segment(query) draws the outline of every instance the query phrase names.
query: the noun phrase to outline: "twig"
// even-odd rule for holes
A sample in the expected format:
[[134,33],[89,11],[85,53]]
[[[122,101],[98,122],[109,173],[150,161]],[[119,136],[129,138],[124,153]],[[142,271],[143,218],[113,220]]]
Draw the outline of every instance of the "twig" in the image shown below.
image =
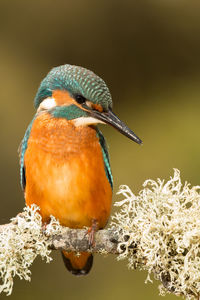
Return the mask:
[[52,237],[52,242],[51,249],[59,250],[74,251],[85,251],[98,252],[103,251],[108,253],[115,254],[119,253],[117,250],[118,241],[119,237],[118,236],[115,232],[114,230],[100,230],[96,232],[95,237],[95,243],[93,247],[91,249],[89,246],[87,231],[86,229],[75,229],[63,228],[63,231],[61,235],[57,235]]
[[[112,254],[119,254],[117,248],[119,237],[117,233],[116,234],[114,229],[104,230],[100,230],[95,233],[95,243],[93,247],[89,247],[89,242],[87,233],[87,229],[71,229],[67,227],[62,227],[62,234],[51,236],[48,238],[51,240],[50,249],[55,250],[77,251],[75,252],[84,251],[90,251],[94,253],[103,251]],[[18,226],[16,222],[11,222],[11,223],[0,225],[0,233],[4,231],[9,227],[13,229]]]

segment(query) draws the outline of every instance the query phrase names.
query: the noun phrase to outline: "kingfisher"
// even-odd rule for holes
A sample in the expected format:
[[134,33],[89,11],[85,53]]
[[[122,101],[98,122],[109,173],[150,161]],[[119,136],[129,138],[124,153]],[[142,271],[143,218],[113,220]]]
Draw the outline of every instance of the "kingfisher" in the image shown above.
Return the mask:
[[[58,220],[62,226],[78,229],[88,227],[89,241],[91,245],[94,241],[94,232],[105,227],[108,221],[111,209],[113,182],[107,146],[103,135],[97,126],[98,123],[109,124],[139,145],[143,142],[112,112],[112,99],[111,94],[105,82],[98,76],[91,71],[82,67],[66,64],[52,69],[42,81],[35,97],[34,102],[36,113],[26,131],[21,144],[20,157],[20,173],[21,183],[27,207],[35,204],[39,206],[43,224],[48,224],[51,214]],[[93,255],[89,252],[81,252],[79,256],[72,252],[62,251],[62,256],[66,267],[73,275],[87,275],[91,268],[93,263]]]

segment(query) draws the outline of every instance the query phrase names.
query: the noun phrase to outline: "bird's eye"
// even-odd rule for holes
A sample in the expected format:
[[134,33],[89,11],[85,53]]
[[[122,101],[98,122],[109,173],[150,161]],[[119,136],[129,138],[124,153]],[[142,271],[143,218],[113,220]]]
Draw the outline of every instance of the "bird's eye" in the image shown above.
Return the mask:
[[75,95],[75,100],[80,104],[82,104],[86,102],[86,98],[79,94]]

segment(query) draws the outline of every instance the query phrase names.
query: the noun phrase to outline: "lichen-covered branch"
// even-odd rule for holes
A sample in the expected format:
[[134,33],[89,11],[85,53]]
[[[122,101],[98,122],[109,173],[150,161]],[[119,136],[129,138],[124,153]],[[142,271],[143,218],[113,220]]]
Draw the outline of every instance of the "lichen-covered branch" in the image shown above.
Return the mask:
[[89,247],[88,238],[88,229],[72,229],[61,226],[57,220],[53,217],[48,225],[44,226],[39,212],[39,207],[33,205],[30,207],[25,207],[24,211],[11,220],[10,224],[0,225],[0,293],[4,292],[10,295],[13,287],[13,279],[16,275],[20,277],[20,279],[30,280],[31,272],[29,268],[38,255],[49,263],[52,259],[50,256],[51,250],[62,250],[79,252],[82,251],[88,251],[102,253],[119,253],[117,248],[119,235],[112,229],[104,230],[100,230],[95,233],[95,242],[92,248]]
[[[86,251],[90,251],[94,253],[101,253],[101,252],[113,254],[119,254],[117,247],[119,239],[119,235],[115,233],[115,229],[100,230],[95,233],[95,242],[93,246],[89,246],[88,234],[88,229],[73,229],[65,227],[60,227],[61,232],[48,237],[49,243],[49,249],[54,250],[62,250],[78,252]],[[15,221],[14,223],[4,224],[6,225],[0,225],[0,234],[6,230],[11,230],[15,231],[18,225]],[[23,212],[21,216],[23,219]],[[45,230],[44,235],[45,237]]]
[[93,246],[91,247],[89,246],[88,239],[87,229],[77,229],[63,228],[62,230],[62,234],[53,236],[51,239],[52,241],[50,247],[52,249],[59,250],[74,251],[79,252],[83,251],[100,252],[108,253],[113,254],[119,254],[119,251],[117,249],[118,244],[119,236],[120,235],[116,234],[114,229],[102,230],[97,231],[95,234],[95,242]]
[[150,275],[161,282],[160,291],[162,295],[168,292],[183,296],[188,299],[198,299],[200,292],[200,199],[199,186],[191,187],[188,183],[182,184],[179,171],[174,169],[174,176],[167,181],[158,179],[145,181],[143,188],[136,197],[127,186],[122,186],[119,192],[124,199],[114,204],[120,208],[112,217],[110,228],[96,232],[94,246],[90,249],[88,241],[87,229],[71,229],[61,227],[58,221],[53,217],[48,225],[43,226],[40,214],[38,212],[39,208],[34,205],[25,208],[24,212],[13,218],[10,224],[0,226],[0,293],[5,292],[9,295],[12,291],[14,276],[18,275],[21,279],[30,280],[31,273],[29,269],[35,258],[39,255],[48,262],[52,260],[50,254],[52,249],[72,251],[87,251],[116,254],[117,260],[124,259],[128,262],[128,267],[132,269],[146,270],[148,274],[146,281],[151,281]]

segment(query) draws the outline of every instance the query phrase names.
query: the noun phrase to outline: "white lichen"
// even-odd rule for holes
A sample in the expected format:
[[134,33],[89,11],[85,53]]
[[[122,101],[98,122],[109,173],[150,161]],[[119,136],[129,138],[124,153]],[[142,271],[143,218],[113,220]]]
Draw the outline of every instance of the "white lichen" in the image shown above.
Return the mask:
[[[153,274],[155,278],[161,281],[160,291],[163,296],[166,292],[171,292],[177,295],[181,295],[188,299],[199,299],[200,287],[200,186],[192,187],[186,182],[183,186],[180,177],[180,172],[175,169],[173,177],[168,181],[157,179],[157,181],[147,180],[143,185],[144,187],[136,197],[127,186],[122,186],[119,193],[123,195],[124,199],[114,205],[121,207],[119,210],[112,218],[112,222],[111,227],[115,230],[121,241],[118,245],[119,254],[118,259],[127,259],[129,268],[136,268],[149,271],[146,281],[152,281],[149,275]],[[48,262],[52,260],[50,256],[51,251],[49,248],[52,242],[51,236],[62,233],[62,228],[57,220],[52,216],[49,225],[43,226],[40,214],[38,213],[39,209],[35,204],[30,207],[24,208],[24,212],[13,218],[11,223],[0,227],[0,293],[4,292],[10,295],[13,287],[13,279],[16,275],[21,279],[30,280],[31,273],[30,268],[35,258],[39,255]],[[103,249],[99,252],[104,253]]]
[[35,259],[38,255],[47,262],[49,262],[53,259],[50,256],[51,250],[49,249],[50,241],[49,236],[60,233],[61,229],[58,221],[53,217],[51,217],[51,222],[45,227],[45,233],[42,224],[42,220],[40,214],[38,213],[39,209],[35,204],[30,207],[25,207],[23,213],[19,214],[15,218],[11,219],[12,223],[2,229],[0,233],[0,293],[4,291],[8,295],[12,294],[13,282],[13,278],[17,275],[20,279],[24,279],[30,281],[31,275],[30,267]]
[[149,271],[147,281],[151,281],[150,274],[153,274],[155,278],[161,281],[160,291],[163,296],[167,292],[171,292],[177,295],[181,295],[188,299],[198,299],[200,291],[200,199],[199,186],[191,187],[187,182],[183,185],[180,178],[180,172],[175,169],[173,178],[166,182],[157,178],[158,181],[148,180],[143,184],[144,189],[140,191],[139,195],[135,196],[127,186],[121,186],[119,193],[124,196],[124,200],[116,203],[115,205],[120,207],[120,211],[115,214],[112,219],[112,227],[122,236],[121,243],[117,246],[120,253],[117,259],[128,259],[128,266],[131,268],[137,268]]

